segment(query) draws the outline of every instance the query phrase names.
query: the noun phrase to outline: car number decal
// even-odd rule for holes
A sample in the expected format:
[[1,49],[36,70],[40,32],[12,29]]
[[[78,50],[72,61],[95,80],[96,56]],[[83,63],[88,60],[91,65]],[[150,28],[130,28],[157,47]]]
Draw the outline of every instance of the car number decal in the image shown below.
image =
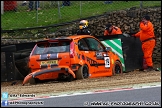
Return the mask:
[[108,57],[104,57],[105,63],[105,67],[108,68],[110,67],[110,58]]

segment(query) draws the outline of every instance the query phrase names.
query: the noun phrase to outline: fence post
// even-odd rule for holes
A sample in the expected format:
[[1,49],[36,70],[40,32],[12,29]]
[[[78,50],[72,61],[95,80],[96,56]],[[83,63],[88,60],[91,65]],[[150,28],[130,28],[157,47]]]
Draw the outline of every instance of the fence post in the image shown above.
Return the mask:
[[143,8],[143,1],[140,1],[140,8]]
[[38,2],[40,1],[36,1],[36,21],[38,25]]
[[80,17],[81,15],[81,0],[80,2]]
[[4,1],[1,1],[1,14],[5,13],[4,12]]
[[58,10],[59,18],[61,19],[60,7],[60,4],[58,0]]
[[143,7],[143,1],[140,1],[140,20],[142,16],[142,11],[141,11]]

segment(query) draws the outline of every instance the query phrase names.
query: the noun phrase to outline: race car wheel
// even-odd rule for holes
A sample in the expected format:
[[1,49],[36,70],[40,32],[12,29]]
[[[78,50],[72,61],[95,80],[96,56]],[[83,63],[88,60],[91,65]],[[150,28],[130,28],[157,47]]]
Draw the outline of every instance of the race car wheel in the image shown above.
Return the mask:
[[76,73],[76,78],[79,79],[84,79],[89,77],[89,73],[88,66],[86,65],[84,65],[80,67]]
[[68,82],[72,82],[70,81],[74,80],[74,78],[70,73],[67,79]]
[[31,78],[29,81],[30,84],[33,85],[39,82],[39,79],[37,78]]
[[36,82],[35,78],[31,78],[29,81],[30,84],[35,84]]
[[120,74],[124,73],[123,72],[122,68],[122,64],[118,61],[115,61],[115,63],[113,69],[113,75]]

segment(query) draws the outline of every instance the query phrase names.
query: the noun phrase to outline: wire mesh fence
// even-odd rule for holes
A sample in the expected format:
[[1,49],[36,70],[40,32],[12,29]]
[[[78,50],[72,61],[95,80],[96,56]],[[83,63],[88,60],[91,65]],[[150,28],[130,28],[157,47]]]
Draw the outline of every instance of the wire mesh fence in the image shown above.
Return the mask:
[[81,19],[93,16],[100,15],[104,14],[104,13],[113,11],[122,10],[128,9],[133,7],[140,8],[154,7],[157,6],[157,7],[161,6],[161,1],[1,1],[1,28],[4,30],[8,30],[24,28],[28,28],[46,26],[57,24],[65,22],[69,22],[74,20]]

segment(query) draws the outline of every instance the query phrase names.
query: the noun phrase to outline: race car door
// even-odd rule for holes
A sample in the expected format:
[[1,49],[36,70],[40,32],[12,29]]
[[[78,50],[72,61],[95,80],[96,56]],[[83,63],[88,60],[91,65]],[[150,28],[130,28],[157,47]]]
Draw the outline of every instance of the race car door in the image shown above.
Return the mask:
[[107,54],[107,53],[104,48],[105,48],[99,41],[94,38],[84,38],[84,39],[87,44],[89,48],[89,50],[91,53],[91,58],[95,61],[97,61],[93,63],[90,65],[94,66],[95,71],[94,71],[93,75],[94,73],[93,77],[105,76],[109,76],[107,75],[111,74],[110,65],[110,60],[108,55]]
[[91,77],[91,73],[94,73],[95,71],[95,70],[94,66],[91,65],[95,63],[95,59],[94,61],[91,55],[94,53],[91,51],[90,52],[88,46],[84,40],[85,39],[80,39],[78,42],[78,46],[79,52],[77,54],[78,58],[78,60],[79,58],[81,63],[83,59],[83,63],[84,62],[88,65],[89,71],[89,77]]

